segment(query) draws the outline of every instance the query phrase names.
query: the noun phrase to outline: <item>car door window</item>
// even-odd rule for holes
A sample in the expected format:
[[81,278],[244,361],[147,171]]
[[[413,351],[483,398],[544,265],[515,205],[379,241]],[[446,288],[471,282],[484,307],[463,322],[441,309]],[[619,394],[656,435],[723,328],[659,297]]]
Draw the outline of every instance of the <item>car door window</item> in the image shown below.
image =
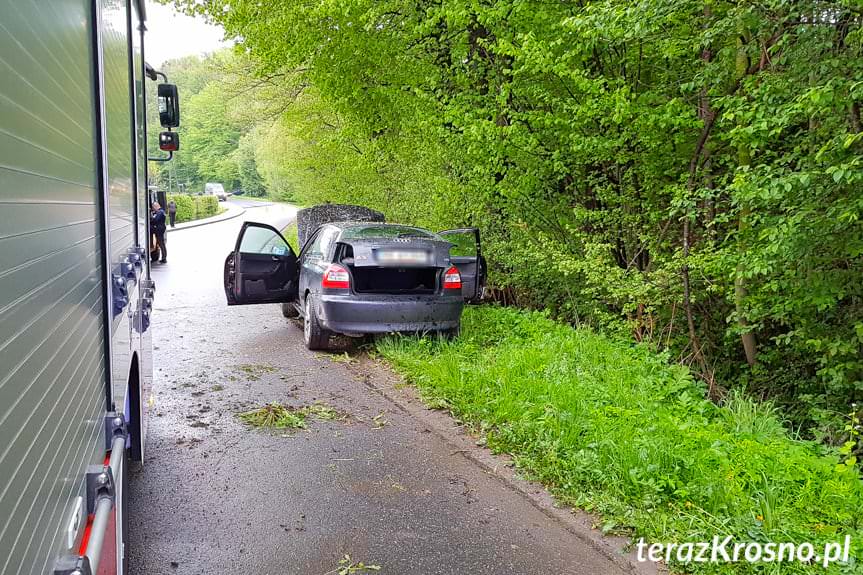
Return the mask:
[[462,295],[467,302],[476,302],[481,299],[486,279],[485,259],[482,255],[479,230],[475,228],[462,228],[442,231],[438,234],[451,244],[450,257],[452,264],[456,266],[461,276],[462,282]]
[[323,258],[329,258],[331,253],[331,249],[339,233],[339,228],[329,227],[321,233],[321,242],[320,249]]
[[244,233],[239,249],[240,253],[251,254],[266,254],[280,256],[287,254],[290,250],[289,246],[283,238],[269,229],[258,227],[248,227]]
[[321,248],[322,234],[324,230],[319,230],[310,241],[303,253],[303,260],[307,260],[313,258],[318,258],[322,256]]
[[312,240],[304,255],[304,259],[316,258],[321,259],[328,255],[334,241],[338,234],[338,228],[330,227],[323,227]]

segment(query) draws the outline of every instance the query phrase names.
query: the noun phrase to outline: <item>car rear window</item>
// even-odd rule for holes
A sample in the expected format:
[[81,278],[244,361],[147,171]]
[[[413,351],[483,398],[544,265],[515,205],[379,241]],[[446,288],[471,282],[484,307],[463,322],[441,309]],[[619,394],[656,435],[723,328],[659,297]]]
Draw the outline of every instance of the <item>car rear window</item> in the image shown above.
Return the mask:
[[343,240],[374,239],[395,239],[401,237],[408,237],[423,238],[437,240],[442,240],[438,235],[423,229],[407,226],[379,225],[372,226],[358,226],[346,228],[343,232],[341,238]]

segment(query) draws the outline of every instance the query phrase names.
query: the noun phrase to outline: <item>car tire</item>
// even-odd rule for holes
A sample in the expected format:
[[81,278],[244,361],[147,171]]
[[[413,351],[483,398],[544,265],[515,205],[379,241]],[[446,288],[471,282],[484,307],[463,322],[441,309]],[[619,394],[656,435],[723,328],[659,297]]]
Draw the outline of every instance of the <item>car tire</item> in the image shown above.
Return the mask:
[[299,312],[293,302],[286,303],[281,303],[281,309],[282,315],[286,318],[290,319],[295,318],[299,316]]
[[305,297],[304,330],[304,340],[306,347],[310,350],[327,350],[329,347],[329,332],[321,326],[316,314],[315,307],[313,303],[313,296],[310,294]]

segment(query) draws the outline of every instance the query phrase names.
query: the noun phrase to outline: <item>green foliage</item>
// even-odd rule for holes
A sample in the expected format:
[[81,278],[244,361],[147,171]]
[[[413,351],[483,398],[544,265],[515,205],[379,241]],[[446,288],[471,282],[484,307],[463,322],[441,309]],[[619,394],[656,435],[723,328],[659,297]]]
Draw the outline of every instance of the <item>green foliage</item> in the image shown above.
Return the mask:
[[316,402],[300,408],[287,407],[277,402],[272,402],[260,408],[237,414],[238,419],[253,427],[283,429],[306,429],[308,425],[308,419],[312,418],[322,421],[344,421],[346,416],[324,402]]
[[361,561],[354,561],[351,556],[346,554],[338,562],[338,566],[336,570],[339,575],[347,575],[380,571],[381,567],[375,564],[368,564],[368,565]]
[[307,427],[306,418],[306,413],[300,410],[295,410],[274,402],[257,409],[238,414],[237,417],[248,425],[255,427],[282,429],[304,429]]
[[[256,163],[257,118],[248,115],[248,103],[244,95],[245,86],[238,76],[244,77],[244,66],[248,65],[243,58],[224,50],[205,57],[188,57],[167,62],[163,69],[178,86],[182,103],[182,120],[179,129],[182,147],[172,161],[154,166],[154,173],[150,176],[163,188],[173,190],[182,185],[185,193],[194,193],[202,191],[206,182],[221,182],[228,191],[238,189],[251,196],[262,196],[266,194]],[[159,126],[155,106],[155,95],[150,95],[150,125]],[[152,149],[151,154],[160,155],[159,149]]]
[[194,199],[196,211],[196,219],[204,218],[216,215],[219,211],[219,204],[218,199],[214,196],[195,196]]
[[213,196],[193,196],[182,194],[172,194],[167,196],[168,201],[174,201],[177,207],[176,222],[180,223],[213,216],[219,213],[219,204],[218,199]]
[[863,428],[859,417],[856,412],[852,412],[848,418],[848,422],[844,429],[849,438],[839,449],[839,453],[842,460],[837,467],[841,470],[849,469],[852,470],[856,469],[857,459],[855,453],[861,446],[861,437],[863,437]]
[[177,207],[176,218],[176,222],[179,223],[185,222],[197,219],[197,212],[194,197],[182,194],[174,194],[166,196],[168,202],[174,201]]
[[259,172],[258,163],[256,156],[256,147],[259,136],[259,130],[256,126],[249,132],[240,137],[236,150],[232,151],[231,160],[237,165],[237,174],[239,182],[239,189],[249,196],[258,197],[266,195],[266,191],[263,180]]
[[[446,407],[482,434],[492,449],[514,455],[517,466],[545,483],[565,501],[601,515],[605,530],[624,531],[654,541],[709,541],[715,534],[732,535],[736,541],[838,541],[851,534],[858,559],[861,555],[863,482],[853,468],[841,467],[839,454],[789,435],[776,409],[738,394],[730,395],[722,406],[705,399],[705,389],[684,366],[672,365],[647,347],[612,341],[585,328],[575,329],[550,320],[545,314],[487,306],[466,309],[461,337],[451,342],[426,338],[389,338],[378,343],[379,352],[420,388],[428,402]],[[699,565],[687,567],[700,572],[763,572],[756,566],[743,563],[728,565]],[[783,563],[781,573],[821,573],[822,567]]]
[[281,231],[282,235],[289,244],[293,250],[295,254],[299,254],[301,247],[299,244],[298,231],[296,221],[294,221]]

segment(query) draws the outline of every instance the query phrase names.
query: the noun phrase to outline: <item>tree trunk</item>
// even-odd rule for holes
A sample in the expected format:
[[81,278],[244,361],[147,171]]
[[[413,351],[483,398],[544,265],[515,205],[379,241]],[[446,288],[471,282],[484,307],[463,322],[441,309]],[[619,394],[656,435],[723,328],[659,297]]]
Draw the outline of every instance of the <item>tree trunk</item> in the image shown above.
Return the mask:
[[[702,346],[696,330],[692,305],[691,285],[688,262],[691,248],[690,209],[688,205],[684,213],[682,241],[683,245],[683,265],[681,269],[681,274],[683,286],[683,303],[688,329],[690,344],[693,350],[693,357],[698,364],[703,377],[709,382],[709,394],[713,396],[713,378],[704,355]],[[712,110],[705,87],[701,93],[698,103],[698,115],[703,121],[703,127],[690,161],[687,185],[687,192],[693,193],[697,186],[697,176],[699,163],[708,141],[715,119],[715,114]],[[701,58],[708,63],[712,57],[710,49],[705,47]],[[709,10],[705,8],[705,16],[709,17]]]
[[696,330],[691,302],[691,290],[688,261],[690,249],[690,221],[689,210],[684,214],[683,231],[683,253],[684,263],[681,269],[681,274],[683,286],[683,301],[690,342],[693,350],[693,357],[698,364],[702,374],[710,383],[710,388],[712,393],[712,376],[710,376],[706,360],[703,354],[702,346]]
[[[741,203],[740,212],[738,218],[738,253],[739,259],[735,272],[734,300],[738,326],[741,330],[741,341],[748,366],[753,366],[757,360],[757,343],[755,333],[750,330],[748,322],[745,316],[744,304],[747,294],[746,282],[744,277],[745,267],[743,260],[746,254],[746,246],[739,238],[748,227],[748,222],[751,211],[748,205]],[[746,76],[747,64],[743,35],[738,36],[737,75],[739,80]],[[749,166],[751,159],[745,144],[739,144],[738,149],[738,167]]]
[[861,116],[860,107],[857,102],[852,102],[849,112],[851,125],[853,133],[858,134],[861,132]]

